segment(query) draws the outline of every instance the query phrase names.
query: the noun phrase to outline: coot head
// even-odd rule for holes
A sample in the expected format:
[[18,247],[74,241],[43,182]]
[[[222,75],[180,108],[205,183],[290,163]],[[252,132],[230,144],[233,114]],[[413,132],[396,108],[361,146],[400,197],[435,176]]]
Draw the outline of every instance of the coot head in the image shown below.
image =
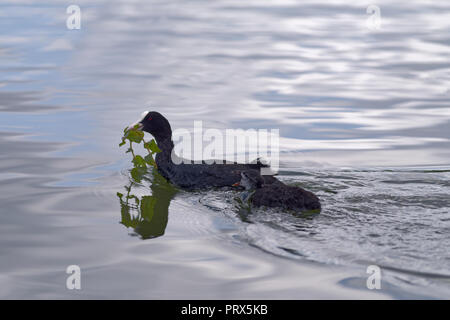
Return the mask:
[[249,171],[245,171],[241,172],[241,178],[240,185],[244,187],[247,190],[252,190],[263,187],[264,181],[259,172],[255,170],[247,170]]
[[168,138],[171,138],[172,132],[170,125],[168,120],[158,112],[154,111],[146,111],[142,113],[140,120],[139,120],[128,128],[132,128],[137,125],[139,129],[149,133],[154,136],[157,141],[162,141]]

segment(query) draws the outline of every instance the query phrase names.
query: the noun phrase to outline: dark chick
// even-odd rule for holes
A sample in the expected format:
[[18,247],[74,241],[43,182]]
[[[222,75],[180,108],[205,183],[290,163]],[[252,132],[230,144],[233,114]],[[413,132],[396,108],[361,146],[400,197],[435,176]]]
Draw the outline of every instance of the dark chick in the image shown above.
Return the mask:
[[240,185],[244,187],[247,191],[252,191],[253,193],[249,200],[251,204],[257,207],[261,206],[282,208],[288,210],[298,211],[317,210],[321,209],[320,201],[316,195],[299,187],[286,185],[278,181],[276,183],[266,184],[264,183],[264,179],[257,170],[250,170],[241,172],[241,178]]

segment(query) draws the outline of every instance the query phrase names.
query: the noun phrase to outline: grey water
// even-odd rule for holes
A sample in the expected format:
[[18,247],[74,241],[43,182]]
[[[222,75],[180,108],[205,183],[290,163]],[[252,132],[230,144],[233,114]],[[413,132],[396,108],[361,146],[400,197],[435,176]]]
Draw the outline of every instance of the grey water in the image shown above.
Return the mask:
[[[266,1],[150,1],[136,0],[94,1],[76,0],[81,9],[81,29],[69,30],[66,26],[68,4],[57,1],[2,0],[0,8],[0,299],[172,298],[357,299],[450,299],[450,88],[450,4],[446,1],[412,1],[397,3],[377,1],[380,11],[380,28],[369,28],[368,2]],[[150,172],[140,183],[132,180],[130,156],[118,145],[124,128],[148,109],[159,111],[169,119],[173,128],[192,128],[194,121],[202,120],[205,128],[280,129],[280,180],[315,192],[322,201],[322,213],[310,216],[294,215],[274,210],[255,210],[244,218],[236,204],[234,191],[188,192],[176,189]],[[67,266],[78,265],[81,269],[81,290],[66,289]],[[368,290],[366,283],[370,264],[381,267],[381,289]]]

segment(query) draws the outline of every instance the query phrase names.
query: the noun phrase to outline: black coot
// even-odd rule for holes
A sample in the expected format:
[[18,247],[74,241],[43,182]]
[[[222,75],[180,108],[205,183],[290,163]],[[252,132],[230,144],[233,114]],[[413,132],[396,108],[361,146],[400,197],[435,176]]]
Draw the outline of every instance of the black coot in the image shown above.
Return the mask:
[[[184,161],[180,164],[175,164],[172,160],[172,153],[174,146],[172,139],[172,131],[168,120],[158,112],[153,111],[151,112],[144,112],[141,119],[130,127],[138,126],[141,130],[149,133],[154,137],[161,152],[157,154],[155,159],[159,173],[172,183],[182,188],[189,189],[198,189],[215,188],[228,186],[229,187],[240,181],[241,177],[240,172],[251,169],[258,170],[265,165],[259,162],[252,164],[238,164],[220,163],[208,164],[204,163],[200,164],[195,164],[190,161]],[[272,176],[265,176],[263,178],[266,184],[270,184],[279,181]]]
[[245,188],[249,195],[246,199],[252,204],[257,207],[263,206],[281,208],[296,211],[321,210],[321,206],[318,197],[311,192],[305,190],[299,187],[286,185],[279,181],[277,183],[267,184],[257,170],[249,170],[241,172],[241,180],[239,184]]

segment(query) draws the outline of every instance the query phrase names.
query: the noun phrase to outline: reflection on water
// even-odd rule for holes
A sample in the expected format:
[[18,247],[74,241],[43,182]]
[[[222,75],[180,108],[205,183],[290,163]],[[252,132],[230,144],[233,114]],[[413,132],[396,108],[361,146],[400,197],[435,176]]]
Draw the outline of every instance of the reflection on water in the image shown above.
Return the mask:
[[[177,191],[175,187],[166,181],[160,174],[153,170],[151,181],[151,186],[152,196],[147,195],[139,197],[131,193],[134,186],[138,183],[130,174],[130,183],[125,187],[126,193],[124,194],[117,192],[120,201],[121,213],[121,219],[120,223],[128,228],[132,228],[143,239],[148,239],[158,237],[164,235],[168,220],[168,211],[170,203]],[[133,215],[133,211],[138,213]]]
[[[83,14],[81,30],[66,30],[66,8],[58,0],[46,0],[35,4],[30,1],[3,0],[0,5],[0,29],[8,31],[0,37],[0,225],[0,297],[39,298],[108,297],[163,298],[244,298],[450,297],[448,278],[450,271],[449,243],[450,75],[450,4],[447,0],[427,2],[415,0],[402,4],[379,0],[382,21],[380,31],[366,28],[366,4],[336,0],[332,5],[315,1],[275,0],[160,1],[128,0],[100,1],[76,0]],[[244,223],[234,209],[234,195],[226,192],[177,193],[156,176],[133,182],[128,159],[117,146],[124,128],[150,106],[168,117],[173,128],[192,128],[194,120],[202,120],[205,128],[280,129],[281,179],[317,193],[324,207],[321,213],[310,220],[266,210],[244,214]],[[82,293],[67,292],[64,286],[66,266],[79,263],[85,278]],[[365,286],[367,264],[381,265],[384,275],[381,292],[368,291]],[[140,237],[128,237],[125,226]]]

